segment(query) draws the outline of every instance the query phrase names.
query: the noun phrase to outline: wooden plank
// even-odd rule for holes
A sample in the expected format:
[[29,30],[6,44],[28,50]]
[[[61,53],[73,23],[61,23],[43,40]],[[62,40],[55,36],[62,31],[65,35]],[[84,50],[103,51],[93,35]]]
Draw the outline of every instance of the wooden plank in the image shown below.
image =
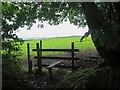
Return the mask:
[[[65,68],[72,68],[72,66],[64,65],[57,65],[53,67]],[[50,65],[44,64],[42,64],[42,67],[46,67]],[[80,66],[74,66],[75,70],[76,69],[80,68]],[[38,66],[36,63],[35,66]]]
[[49,76],[52,80],[53,77],[52,72],[52,68],[57,65],[61,63],[61,61],[57,61],[59,62],[54,62],[54,63],[46,67],[46,70],[47,68],[49,72]]
[[57,61],[59,62],[54,62],[54,63],[46,67],[46,69],[49,69],[61,63],[63,61]]
[[42,53],[41,48],[42,50],[42,40],[40,40],[40,49],[39,47],[40,50],[39,52],[40,56],[39,60],[40,58],[40,64],[41,74],[42,72]]
[[[42,58],[40,51],[37,51],[37,57],[38,69],[39,73],[42,73],[42,60],[41,56]],[[39,48],[39,43],[36,43],[36,46],[38,50]]]
[[[75,60],[79,60],[79,58],[75,57],[74,58],[70,57],[54,57],[42,56],[42,59],[59,59],[66,60],[70,60],[74,59]],[[39,57],[36,56],[33,58],[37,59]]]
[[28,61],[28,72],[31,73],[32,71],[32,61],[30,59],[30,45],[31,44],[27,43],[27,49]]
[[52,68],[49,68],[48,70],[49,74],[49,78],[52,79],[53,77]]
[[72,42],[71,45],[72,53],[71,51],[72,59],[72,71],[74,71],[74,42]]
[[[49,52],[50,51],[55,52],[53,51],[58,52],[56,51],[61,52],[72,52],[73,50],[71,49],[32,49],[32,51],[44,51]],[[79,52],[79,49],[74,49],[74,51],[75,52]]]

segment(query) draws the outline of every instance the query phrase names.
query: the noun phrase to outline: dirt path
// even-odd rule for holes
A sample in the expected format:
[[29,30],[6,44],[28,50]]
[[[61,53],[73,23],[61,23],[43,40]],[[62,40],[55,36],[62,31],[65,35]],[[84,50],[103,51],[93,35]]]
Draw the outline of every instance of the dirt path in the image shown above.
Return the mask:
[[[49,71],[45,70],[42,76],[37,76],[37,78],[35,74],[25,74],[24,80],[27,84],[29,87],[36,88],[53,88],[63,79],[66,72],[68,72],[68,69],[56,69],[55,71],[55,68],[53,73],[54,75],[54,79],[52,80],[51,81],[48,77],[48,72]],[[88,50],[86,51],[82,51],[78,53],[75,53],[75,57],[79,57],[79,61],[78,59],[75,63],[76,66],[80,66],[80,69],[95,67],[102,59],[99,56],[97,51],[95,50]],[[25,70],[26,69],[27,71],[27,58],[26,58],[22,60],[22,64]],[[71,56],[71,54],[69,53],[64,53],[66,54],[61,54],[55,55],[53,56],[66,57]],[[43,60],[43,62],[42,60],[43,64],[49,64],[53,62],[57,61],[59,60]],[[71,65],[71,62],[67,60],[66,62],[64,59],[63,63],[64,61],[64,65]],[[33,58],[34,57],[30,58],[33,59]]]

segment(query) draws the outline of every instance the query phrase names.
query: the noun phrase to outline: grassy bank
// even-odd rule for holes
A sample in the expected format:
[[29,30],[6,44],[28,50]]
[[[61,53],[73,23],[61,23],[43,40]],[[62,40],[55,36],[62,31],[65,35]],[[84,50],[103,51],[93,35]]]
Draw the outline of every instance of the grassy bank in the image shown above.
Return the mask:
[[[75,48],[81,50],[86,50],[95,49],[94,44],[93,44],[91,39],[89,36],[88,38],[83,40],[83,42],[78,42],[80,41],[80,37],[68,37],[66,38],[55,38],[47,39],[43,40],[43,48],[47,48],[51,49],[49,48],[54,49],[54,48],[61,49],[66,49],[71,48],[71,42],[75,42]],[[27,43],[30,43],[30,48],[31,56],[35,56],[36,54],[36,53],[31,51],[33,50],[31,49],[36,48],[36,43],[39,43],[41,41],[39,40],[26,40],[22,46],[23,54],[22,58],[23,57],[26,57],[27,55]],[[48,52],[50,53],[46,52],[44,53],[42,54],[44,55],[48,55],[61,53],[59,52]]]

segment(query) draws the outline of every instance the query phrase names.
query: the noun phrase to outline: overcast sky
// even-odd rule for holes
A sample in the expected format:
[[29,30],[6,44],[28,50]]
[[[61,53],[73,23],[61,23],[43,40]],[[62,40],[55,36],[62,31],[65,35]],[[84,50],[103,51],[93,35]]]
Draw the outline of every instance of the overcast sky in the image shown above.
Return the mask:
[[84,33],[88,31],[88,30],[87,26],[86,28],[81,28],[83,27],[79,28],[77,26],[73,25],[72,25],[68,22],[64,22],[61,24],[54,26],[50,26],[52,25],[47,24],[47,22],[44,22],[44,27],[42,28],[38,28],[38,26],[37,28],[38,24],[34,24],[31,29],[32,30],[28,30],[25,28],[20,28],[18,32],[17,33],[17,34],[19,37],[24,39],[25,38],[35,38],[42,37],[42,38],[46,37],[44,38],[49,37],[47,38],[52,37],[57,37],[72,36],[80,36],[84,35]]

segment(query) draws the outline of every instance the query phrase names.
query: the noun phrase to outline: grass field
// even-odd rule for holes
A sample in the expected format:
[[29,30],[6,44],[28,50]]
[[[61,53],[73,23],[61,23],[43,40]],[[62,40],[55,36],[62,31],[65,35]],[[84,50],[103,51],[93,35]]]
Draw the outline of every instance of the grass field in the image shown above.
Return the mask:
[[[72,42],[76,43],[74,44],[76,49],[83,50],[88,50],[95,49],[94,44],[92,42],[90,37],[84,39],[83,42],[78,42],[80,41],[80,37],[68,37],[66,38],[58,38],[44,39],[42,42],[43,48],[50,49],[56,49],[54,48],[59,49],[70,49],[71,47],[71,42]],[[36,52],[34,52],[31,50],[36,48],[36,43],[38,43],[41,41],[39,40],[26,40],[22,46],[23,54],[22,58],[23,57],[26,57],[27,55],[27,43],[30,43],[30,50],[31,56],[35,56],[36,54]],[[47,55],[60,54],[60,52],[51,52],[47,53],[49,52],[44,52],[43,55]]]

